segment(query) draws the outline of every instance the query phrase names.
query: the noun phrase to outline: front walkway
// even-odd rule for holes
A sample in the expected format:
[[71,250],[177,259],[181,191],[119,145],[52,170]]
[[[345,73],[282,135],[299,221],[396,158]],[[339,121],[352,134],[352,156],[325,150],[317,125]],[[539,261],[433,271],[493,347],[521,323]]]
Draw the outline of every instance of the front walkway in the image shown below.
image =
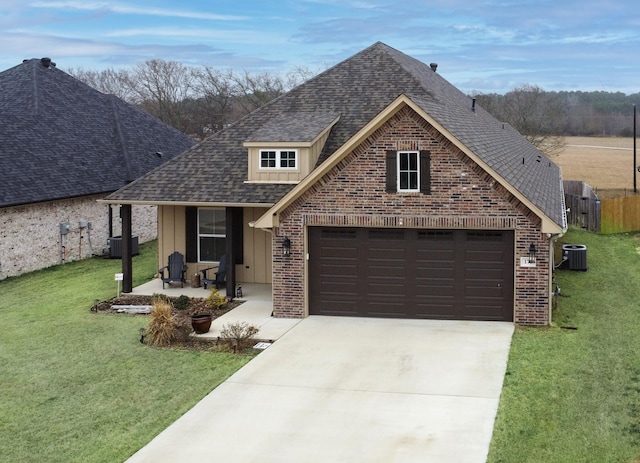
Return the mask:
[[[242,283],[243,298],[238,300],[245,301],[241,305],[213,321],[209,332],[201,335],[194,335],[203,338],[218,338],[223,326],[230,323],[245,322],[259,328],[259,333],[255,336],[255,340],[274,342],[303,319],[275,318],[271,316],[273,311],[272,288],[270,284],[262,284]],[[161,279],[154,279],[149,282],[134,288],[131,294],[144,295],[165,294],[171,297],[183,296],[205,298],[209,296],[211,287],[206,290],[202,287],[193,288],[187,283],[183,288],[176,284],[163,286]],[[226,296],[225,288],[221,288],[220,293]]]

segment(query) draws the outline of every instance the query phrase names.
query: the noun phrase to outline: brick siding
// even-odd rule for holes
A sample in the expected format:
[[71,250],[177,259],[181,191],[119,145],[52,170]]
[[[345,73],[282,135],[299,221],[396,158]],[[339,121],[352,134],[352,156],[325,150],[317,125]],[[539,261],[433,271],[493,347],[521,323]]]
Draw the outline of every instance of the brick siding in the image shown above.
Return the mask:
[[[109,232],[108,217],[108,205],[96,202],[101,196],[89,196],[81,198],[68,199],[0,209],[0,279],[18,275],[51,266],[106,253]],[[134,206],[132,212],[132,223],[133,234],[138,236],[139,244],[157,238],[157,212],[155,206]],[[118,207],[113,206],[113,236],[121,235],[121,224]],[[60,233],[59,223],[70,223],[70,232],[63,238]],[[80,219],[91,222],[91,230],[79,228]]]
[[[399,111],[310,188],[280,215],[280,226],[273,235],[273,281],[274,315],[280,317],[305,317],[305,227],[312,225],[453,229],[515,229],[515,256],[514,321],[519,324],[544,325],[549,323],[550,286],[549,281],[549,240],[540,233],[541,220],[435,129],[409,108],[405,107]],[[429,150],[431,154],[431,193],[427,195],[419,193],[389,193],[385,192],[386,154],[387,150]],[[520,257],[527,256],[531,242],[538,248],[536,268],[519,267]],[[291,240],[291,257],[282,258],[281,247],[285,236]]]

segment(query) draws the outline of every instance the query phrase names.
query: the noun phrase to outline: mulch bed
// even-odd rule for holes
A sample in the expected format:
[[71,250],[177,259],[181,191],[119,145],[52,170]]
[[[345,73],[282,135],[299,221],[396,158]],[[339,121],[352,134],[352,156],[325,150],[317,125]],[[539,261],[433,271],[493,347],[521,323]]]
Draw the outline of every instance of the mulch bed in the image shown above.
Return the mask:
[[[131,295],[127,294],[104,301],[98,302],[89,309],[93,312],[102,313],[108,313],[130,315],[125,313],[119,312],[115,309],[112,309],[112,305],[153,305],[153,296],[135,295]],[[211,311],[207,306],[205,298],[190,298],[188,307],[182,310],[173,309],[175,314],[189,316],[199,313],[208,312],[213,314],[215,319],[240,305],[244,301],[231,301],[221,308],[215,311]],[[147,315],[134,315],[137,316],[149,316]],[[175,301],[176,298],[169,298]]]
[[[147,314],[130,314],[113,309],[111,305],[153,305],[153,296],[123,294],[123,295],[104,301],[97,301],[90,309],[91,312],[98,313],[140,317],[151,317]],[[210,310],[207,306],[205,298],[189,298],[189,304],[185,309],[181,310],[173,309],[173,312],[177,319],[179,325],[190,325],[190,317],[195,314],[205,312],[212,313],[214,319],[219,317],[243,303],[245,301],[232,301],[215,311]],[[191,337],[173,340],[168,347],[173,349],[206,351],[220,351],[220,348],[216,340],[189,336]],[[178,298],[170,298],[173,302]]]

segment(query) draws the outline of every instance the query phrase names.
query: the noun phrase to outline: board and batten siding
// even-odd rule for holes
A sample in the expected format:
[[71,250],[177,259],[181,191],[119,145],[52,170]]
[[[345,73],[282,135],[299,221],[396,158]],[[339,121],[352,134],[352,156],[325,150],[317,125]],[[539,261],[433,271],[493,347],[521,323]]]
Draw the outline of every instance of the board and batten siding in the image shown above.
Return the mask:
[[[272,279],[271,252],[271,237],[270,233],[250,227],[249,223],[256,220],[267,211],[267,208],[244,208],[243,212],[244,244],[244,255],[243,264],[236,265],[236,283],[271,283]],[[186,256],[186,206],[158,206],[158,269],[168,264],[168,256],[176,250]],[[213,266],[213,263],[205,263],[187,262],[187,280],[191,276],[206,268]]]

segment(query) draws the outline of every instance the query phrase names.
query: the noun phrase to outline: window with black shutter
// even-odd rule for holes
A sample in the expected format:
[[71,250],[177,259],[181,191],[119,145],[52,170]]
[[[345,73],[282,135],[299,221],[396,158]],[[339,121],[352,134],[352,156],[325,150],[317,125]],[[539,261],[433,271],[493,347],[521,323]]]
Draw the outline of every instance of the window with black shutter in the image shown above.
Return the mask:
[[389,150],[386,156],[386,191],[390,193],[408,193],[419,192],[425,194],[430,194],[430,152],[425,150],[417,151],[393,151]]

